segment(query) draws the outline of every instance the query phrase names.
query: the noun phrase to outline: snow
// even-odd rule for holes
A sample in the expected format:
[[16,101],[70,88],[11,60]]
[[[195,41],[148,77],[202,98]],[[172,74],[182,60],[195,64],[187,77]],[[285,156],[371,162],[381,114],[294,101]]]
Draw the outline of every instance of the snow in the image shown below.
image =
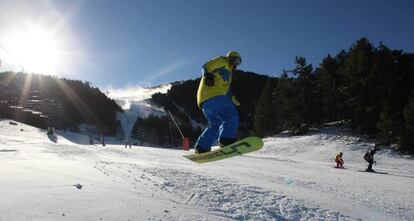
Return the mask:
[[166,93],[171,88],[171,84],[165,84],[157,87],[147,88],[136,86],[138,87],[129,87],[125,89],[119,89],[109,88],[107,94],[110,97],[115,100],[117,104],[121,106],[124,111],[123,113],[119,112],[116,115],[117,119],[121,124],[123,131],[123,135],[126,140],[130,139],[132,130],[135,123],[138,117],[146,118],[150,115],[161,116],[165,116],[167,113],[162,109],[151,104],[150,99],[153,94],[158,93]]
[[166,84],[155,87],[153,87],[147,88],[138,86],[132,87],[128,87],[125,89],[116,89],[111,87],[106,90],[108,96],[116,101],[124,110],[130,109],[132,104],[151,98],[152,95],[156,93],[166,93],[170,89],[172,85],[170,84]]
[[[414,162],[412,157],[399,155],[391,151],[381,150],[377,153],[375,170],[390,174],[375,174],[357,171],[366,167],[362,157],[367,148],[372,147],[372,143],[364,142],[355,137],[347,135],[343,129],[333,128],[303,136],[292,137],[281,135],[264,139],[265,145],[261,151],[225,160],[198,165],[182,157],[187,151],[136,146],[131,149],[125,149],[123,144],[114,142],[104,147],[100,145],[83,145],[85,136],[67,132],[58,132],[55,142],[48,138],[45,131],[18,122],[14,125],[3,119],[0,124],[0,220],[222,220],[414,220]],[[333,158],[338,151],[343,151],[346,169],[333,169]]]

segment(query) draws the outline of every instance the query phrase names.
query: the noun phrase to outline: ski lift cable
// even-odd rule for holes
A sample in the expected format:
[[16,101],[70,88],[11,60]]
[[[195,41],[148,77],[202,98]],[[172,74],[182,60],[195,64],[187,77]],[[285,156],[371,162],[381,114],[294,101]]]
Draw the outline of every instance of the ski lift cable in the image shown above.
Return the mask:
[[0,84],[8,88],[12,88],[10,86],[6,84],[1,81],[0,80]]
[[22,70],[22,72],[24,72],[24,68],[20,61],[13,56],[3,45],[3,43],[2,45],[0,41],[0,48],[3,49],[4,52],[7,52],[5,53],[11,57],[9,58],[12,58],[15,62],[19,64]]
[[170,111],[167,110],[167,111],[169,114],[174,123],[182,137],[184,140],[185,137],[182,132],[174,118]]

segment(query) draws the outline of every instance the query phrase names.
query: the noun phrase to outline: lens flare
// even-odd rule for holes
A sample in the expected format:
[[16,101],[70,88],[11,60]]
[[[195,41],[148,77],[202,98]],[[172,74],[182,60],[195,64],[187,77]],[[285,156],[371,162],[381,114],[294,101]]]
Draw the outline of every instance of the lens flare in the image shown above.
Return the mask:
[[17,65],[21,65],[27,73],[29,72],[45,74],[54,74],[60,61],[60,51],[58,41],[54,36],[53,32],[39,26],[31,25],[25,29],[21,29],[11,34],[7,39],[7,43],[8,51],[12,54]]

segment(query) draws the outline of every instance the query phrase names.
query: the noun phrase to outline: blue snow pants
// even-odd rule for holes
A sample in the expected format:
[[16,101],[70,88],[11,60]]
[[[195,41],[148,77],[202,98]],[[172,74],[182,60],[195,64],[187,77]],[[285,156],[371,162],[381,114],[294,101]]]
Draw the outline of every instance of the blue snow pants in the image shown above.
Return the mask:
[[237,138],[237,131],[239,124],[239,116],[235,106],[233,102],[229,96],[224,95],[211,98],[204,102],[201,106],[204,114],[208,121],[208,126],[199,137],[196,144],[200,146],[200,149],[204,150],[209,149],[217,142],[219,138],[229,138],[227,139]]

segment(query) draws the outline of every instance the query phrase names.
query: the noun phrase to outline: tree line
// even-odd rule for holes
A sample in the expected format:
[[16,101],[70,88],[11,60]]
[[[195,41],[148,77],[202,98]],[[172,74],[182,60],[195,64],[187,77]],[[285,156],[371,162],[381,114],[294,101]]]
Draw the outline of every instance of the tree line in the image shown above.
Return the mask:
[[269,79],[262,93],[255,111],[255,130],[262,136],[272,135],[281,131],[298,127],[302,125],[320,125],[321,123],[346,119],[350,121],[352,129],[355,133],[369,135],[381,144],[397,144],[400,151],[407,152],[414,151],[414,83],[414,54],[404,52],[400,50],[393,50],[381,43],[376,47],[366,38],[362,38],[355,43],[347,50],[342,50],[335,56],[327,55],[315,69],[302,57],[295,57],[295,69],[284,73],[278,78]]
[[[69,129],[75,131],[79,130],[78,125],[84,123],[94,125],[98,127],[101,133],[109,135],[114,135],[119,128],[119,123],[116,119],[116,112],[124,111],[116,104],[114,100],[110,99],[97,88],[92,86],[89,82],[85,82],[76,80],[63,79],[55,77],[35,74],[31,74],[8,72],[4,72],[0,74],[0,100],[2,104],[0,111],[0,117],[13,119],[43,128],[47,126],[59,129]],[[36,120],[41,116],[42,121]],[[20,114],[24,110],[25,115]]]

